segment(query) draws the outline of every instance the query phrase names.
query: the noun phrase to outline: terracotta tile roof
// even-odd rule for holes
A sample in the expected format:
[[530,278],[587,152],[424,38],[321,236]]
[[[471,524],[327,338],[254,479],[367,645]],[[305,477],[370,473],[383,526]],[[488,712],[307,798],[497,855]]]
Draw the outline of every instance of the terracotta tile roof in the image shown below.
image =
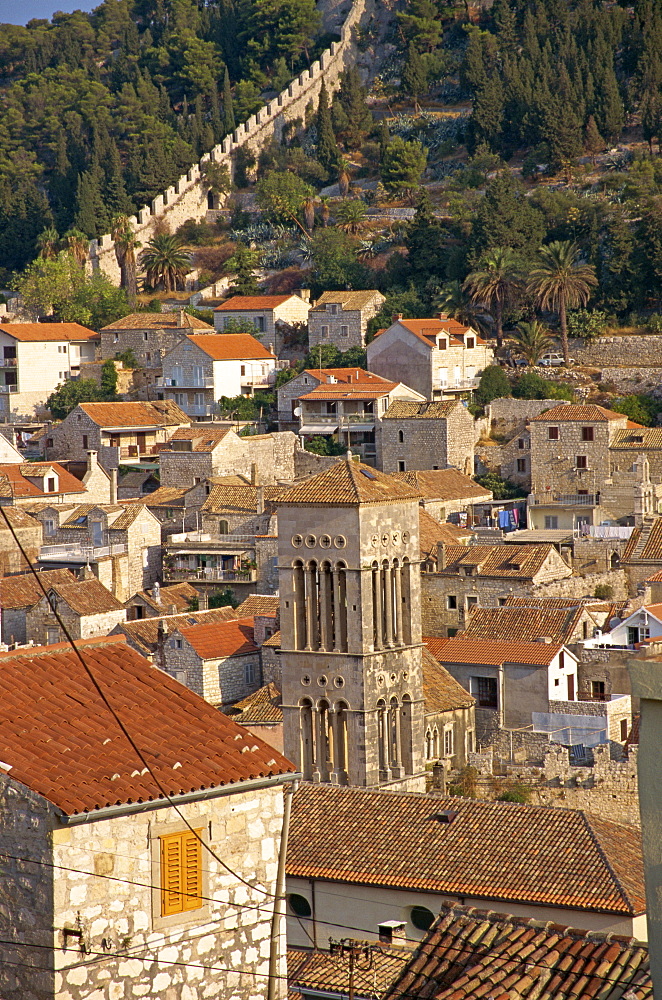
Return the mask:
[[141,312],[133,313],[103,327],[101,332],[109,330],[164,329],[199,329],[213,331],[214,327],[184,311],[184,322],[181,326],[180,310],[159,313]]
[[183,488],[169,487],[160,487],[149,493],[133,498],[128,498],[121,503],[141,504],[148,507],[160,507],[181,506],[180,502],[189,491],[190,487]]
[[468,708],[475,704],[475,699],[451,675],[437,660],[428,649],[423,648],[422,655],[423,690],[425,713],[426,715],[446,712],[462,708]]
[[[0,609],[5,610],[32,607],[44,595],[33,574],[29,572],[0,578]],[[46,589],[57,583],[74,582],[75,576],[67,569],[55,569],[39,572],[40,579]]]
[[215,333],[208,335],[186,335],[189,342],[200,349],[214,360],[275,360],[275,355],[261,344],[256,338],[248,334]]
[[19,507],[4,506],[3,510],[3,514],[0,518],[0,530],[9,531],[5,522],[5,516],[15,529],[26,528],[41,528],[41,523]]
[[577,634],[582,619],[587,612],[583,607],[552,609],[537,609],[522,607],[511,607],[489,608],[475,607],[471,613],[467,627],[455,636],[459,639],[467,639],[480,637],[511,641],[515,640],[534,641],[541,637],[548,637],[560,643],[572,642],[581,637]]
[[218,485],[235,486],[240,486],[251,485],[250,480],[246,477],[239,474],[234,475],[213,475],[208,477],[207,482]]
[[442,542],[448,545],[465,544],[472,534],[471,529],[463,529],[455,525],[438,521],[421,508],[419,512],[419,533],[420,555],[422,561],[430,560],[437,562],[437,543]]
[[449,637],[424,636],[422,641],[427,649],[437,662],[439,662],[441,658],[441,652],[445,644],[449,641]]
[[187,610],[190,601],[198,598],[198,593],[194,587],[185,582],[160,587],[160,601],[156,601],[152,592],[143,590],[138,592],[123,605],[128,608],[138,597],[157,612],[161,611],[165,608],[175,606],[177,610],[183,612]]
[[302,374],[311,376],[318,380],[324,384],[333,384],[332,380],[339,383],[349,383],[356,380],[358,374],[359,382],[380,385],[390,381],[382,377],[364,369],[353,367],[347,368],[342,368],[306,369]]
[[373,468],[353,460],[341,459],[323,472],[282,491],[279,502],[290,504],[312,504],[317,503],[343,505],[382,503],[393,501],[418,499],[420,495],[415,489]]
[[628,421],[628,429],[616,431],[609,445],[610,449],[619,450],[633,450],[637,451],[662,449],[662,427],[644,427],[632,428]]
[[557,550],[550,544],[517,545],[475,545],[469,546],[451,545],[446,548],[446,568],[440,572],[447,575],[458,575],[463,568],[475,567],[479,576],[521,579],[532,579],[542,568],[552,552]]
[[122,633],[148,653],[153,653],[157,648],[159,623],[163,622],[169,633],[180,627],[186,628],[201,623],[225,622],[236,618],[235,610],[228,606],[210,610],[164,615],[123,623],[115,627],[111,634]]
[[168,451],[181,451],[173,446],[173,442],[186,441],[191,441],[191,451],[198,452],[210,452],[223,440],[230,431],[230,427],[198,427],[193,426],[179,428],[159,450]]
[[68,493],[86,494],[86,488],[82,482],[72,475],[57,462],[36,464],[25,463],[15,464],[0,464],[0,496],[13,498],[36,497],[42,498],[48,496],[40,487],[29,481],[28,476],[39,478],[43,475],[47,475],[49,470],[53,470],[58,480],[57,494]]
[[281,692],[274,683],[270,682],[236,703],[227,712],[238,722],[242,724],[275,724],[282,723],[283,719],[281,704]]
[[[544,906],[575,908],[585,911],[634,915],[645,913],[646,905],[640,830],[606,821],[577,810],[392,792],[387,795],[379,791],[302,783],[294,799],[287,863],[288,876],[432,892]],[[440,822],[436,817],[447,810],[455,814],[451,822]]]
[[[288,948],[287,954],[289,990],[289,998],[297,1000],[304,994],[307,998],[312,994],[340,998],[349,997],[349,965],[347,955],[333,954],[329,951],[297,949]],[[407,961],[413,954],[412,946],[395,947],[371,943],[370,963],[363,959],[356,964],[353,982],[356,1000],[372,1000],[383,993],[401,972]]]
[[108,526],[108,530],[125,530],[131,526],[141,515],[148,505],[144,504],[135,503],[129,505],[123,509],[122,513],[111,522]]
[[266,647],[273,648],[280,648],[281,644],[281,633],[279,629],[270,637],[263,642],[262,648]]
[[473,636],[469,638],[450,638],[439,652],[439,662],[446,663],[481,664],[499,666],[507,663],[526,664],[534,666],[548,666],[556,655],[563,647],[563,642],[557,641],[550,643],[516,640],[500,640]]
[[225,657],[238,656],[257,652],[258,648],[255,644],[253,631],[254,619],[250,617],[239,620],[233,620],[222,622],[197,624],[189,627],[178,626],[178,631],[202,659],[213,659]]
[[455,411],[457,407],[463,405],[457,400],[447,400],[428,402],[421,402],[405,400],[393,400],[381,419],[437,419],[446,418]]
[[[248,485],[237,486],[213,485],[209,494],[202,505],[201,510],[217,514],[256,514],[258,505],[258,487]],[[282,487],[267,486],[262,488],[262,494],[265,505],[273,505],[283,491]]]
[[530,421],[546,422],[551,421],[576,421],[588,423],[612,421],[613,420],[626,421],[625,416],[595,404],[580,405],[568,404],[559,404],[534,417]]
[[247,597],[235,610],[237,617],[261,616],[272,617],[277,617],[279,613],[279,604],[280,598],[276,595],[268,595],[252,594]]
[[296,297],[292,294],[281,294],[283,295],[247,296],[233,296],[220,305],[215,307],[214,311],[230,311],[253,310],[273,309],[287,301],[291,298]]
[[662,561],[662,518],[657,518],[653,523],[648,534],[641,528],[635,528],[627,544],[621,559],[621,563],[626,563],[634,560],[638,561],[645,560],[656,562]]
[[49,589],[54,592],[77,614],[81,616],[88,616],[110,612],[124,610],[124,605],[116,599],[112,593],[95,577],[82,580],[75,580],[71,582],[54,582]]
[[394,473],[393,476],[418,488],[423,498],[439,500],[463,500],[492,499],[492,491],[486,489],[469,477],[456,470],[456,469],[433,470],[411,471]]
[[[65,643],[0,654],[0,759],[10,766],[10,776],[50,801],[68,816],[113,805],[158,800],[164,797],[150,774],[143,774],[143,765],[98,694],[73,650]],[[151,762],[155,775],[171,795],[221,787],[255,777],[293,772],[295,767],[269,746],[227,718],[186,687],[155,668],[118,637],[77,641],[78,648],[129,732]]]
[[653,1000],[653,984],[650,971],[648,946],[632,938],[608,933],[575,929],[547,921],[514,917],[509,915],[462,906],[453,907],[443,903],[439,917],[407,966],[402,967],[384,994],[384,1000],[400,1000],[404,997],[431,1000],[459,1000],[463,998],[488,998],[492,1000],[546,1000],[604,998],[611,1000]]
[[349,383],[345,382],[334,385],[330,384],[323,384],[296,398],[303,400],[324,400],[379,399],[386,396],[396,388],[399,383],[385,381],[379,386],[375,386],[370,382]]
[[374,290],[352,291],[325,291],[315,303],[313,307],[313,311],[327,311],[325,307],[327,303],[332,304],[336,303],[342,305],[343,310],[361,310],[373,304],[376,297],[384,299],[379,290]]
[[114,402],[80,403],[80,407],[97,426],[104,427],[178,426],[188,424],[189,418],[172,400],[151,402]]
[[0,323],[0,330],[21,342],[64,341],[88,341],[98,337],[98,333],[76,323]]

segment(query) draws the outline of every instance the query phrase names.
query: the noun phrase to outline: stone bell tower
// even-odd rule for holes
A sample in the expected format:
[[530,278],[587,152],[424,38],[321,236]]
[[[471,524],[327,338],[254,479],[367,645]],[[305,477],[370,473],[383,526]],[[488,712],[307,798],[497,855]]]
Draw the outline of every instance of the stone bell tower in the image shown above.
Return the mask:
[[282,690],[285,754],[298,765],[306,780],[372,787],[388,782],[408,790],[423,790],[423,707],[418,524],[418,493],[409,485],[352,460],[341,460],[324,472],[282,493],[278,504]]

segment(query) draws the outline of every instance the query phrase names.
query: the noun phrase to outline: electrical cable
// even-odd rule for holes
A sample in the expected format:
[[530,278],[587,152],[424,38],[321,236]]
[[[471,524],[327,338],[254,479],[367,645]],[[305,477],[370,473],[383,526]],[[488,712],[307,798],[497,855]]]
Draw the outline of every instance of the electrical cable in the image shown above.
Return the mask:
[[[275,894],[257,885],[253,885],[229,867],[201,837],[189,822],[152,770],[144,755],[135,742],[124,724],[114,710],[70,634],[56,607],[53,612],[68,642],[84,669],[97,693],[112,716],[131,747],[142,764],[147,770],[163,797],[175,811],[189,831],[196,839],[226,871],[253,891],[262,892],[265,896],[275,899]],[[0,507],[3,518],[27,565],[35,578],[44,597],[48,598],[47,591],[17,535],[4,507]]]

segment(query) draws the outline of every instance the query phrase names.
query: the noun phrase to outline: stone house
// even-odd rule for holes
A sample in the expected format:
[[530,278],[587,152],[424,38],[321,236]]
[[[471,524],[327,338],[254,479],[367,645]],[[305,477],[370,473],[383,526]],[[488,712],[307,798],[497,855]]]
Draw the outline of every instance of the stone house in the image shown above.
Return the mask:
[[[53,504],[80,503],[96,499],[89,495],[85,485],[58,462],[48,463],[27,463],[7,465],[0,465],[0,505],[24,505],[43,500]],[[101,484],[105,489],[93,491],[104,493],[107,502],[110,491],[110,482],[105,473],[101,473]]]
[[377,457],[377,439],[381,422],[390,405],[396,400],[405,400],[419,406],[424,398],[401,383],[391,382],[360,368],[327,370],[312,374],[319,380],[321,374],[325,380],[311,389],[306,384],[308,372],[291,381],[303,383],[301,395],[292,398],[293,387],[287,383],[287,398],[292,400],[293,416],[299,415],[298,433],[302,440],[319,436],[333,438],[358,454],[364,462],[374,463]]
[[[0,611],[1,633],[0,639],[5,645],[26,644],[26,613],[44,594],[33,572],[23,572],[15,575],[0,578]],[[46,589],[57,583],[73,583],[76,577],[67,569],[58,569],[50,571],[38,571],[41,582]]]
[[250,334],[188,335],[163,358],[163,383],[165,400],[171,400],[192,418],[205,419],[218,412],[218,402],[223,397],[251,396],[257,391],[270,389],[276,380],[277,357]]
[[576,702],[578,658],[562,643],[551,641],[500,640],[475,636],[465,638],[427,639],[428,647],[434,656],[476,700],[475,716],[477,741],[484,745],[492,741],[498,730],[531,727],[533,713],[551,713],[555,702]]
[[127,499],[123,503],[132,504],[137,503],[145,506],[157,519],[161,526],[162,541],[165,541],[170,534],[183,531],[194,530],[199,524],[200,506],[206,495],[204,485],[198,484],[192,487],[176,487],[160,486],[155,490],[136,499]]
[[224,622],[236,619],[236,612],[231,606],[195,611],[189,611],[179,614],[175,613],[176,604],[164,607],[164,613],[158,616],[130,620],[115,627],[111,634],[124,636],[127,642],[132,648],[164,670],[164,645],[169,632],[180,626],[189,627],[196,624]]
[[487,638],[508,641],[541,641],[546,638],[566,644],[582,642],[600,632],[600,622],[606,616],[593,614],[589,603],[558,600],[546,606],[543,601],[533,602],[533,606],[527,606],[527,599],[521,598],[519,604],[507,604],[499,608],[477,606],[471,610],[464,629],[456,634],[456,639]]
[[310,307],[310,303],[297,294],[233,296],[214,309],[214,325],[217,331],[221,332],[237,323],[251,324],[259,338],[278,352],[283,340],[283,336],[287,329],[307,324]]
[[474,537],[471,528],[462,528],[451,523],[438,521],[421,508],[419,514],[420,565],[426,572],[436,572],[439,549],[451,545],[469,545]]
[[76,323],[10,323],[0,325],[0,416],[5,422],[10,417],[33,418],[42,410],[49,395],[68,380],[79,376],[81,363],[94,361],[98,334]]
[[320,947],[331,940],[354,935],[360,926],[363,938],[375,940],[385,922],[403,923],[407,940],[422,940],[442,906],[461,902],[472,907],[481,907],[508,918],[537,921],[537,933],[549,923],[574,926],[579,919],[586,930],[646,940],[646,902],[640,834],[636,828],[613,823],[576,810],[420,794],[385,795],[378,790],[302,783],[295,796],[287,858],[288,944],[301,948],[314,935]]
[[130,314],[102,328],[99,335],[101,358],[105,360],[130,350],[142,368],[160,368],[165,355],[191,332],[213,332],[213,327],[182,310],[178,311],[156,313],[142,312]]
[[197,624],[186,627],[180,624],[164,639],[162,669],[211,704],[217,707],[234,702],[257,690],[261,685],[259,651],[254,639],[252,618],[243,618],[238,620],[208,624]]
[[439,521],[451,520],[463,527],[470,527],[472,522],[471,512],[474,505],[493,500],[492,491],[486,489],[469,477],[453,468],[436,470],[432,469],[393,473],[394,477],[415,486],[421,493],[420,505],[427,514]]
[[35,512],[35,518],[43,523],[45,543],[40,549],[39,562],[44,568],[67,567],[74,569],[90,566],[98,579],[123,603],[138,591],[150,587],[161,575],[161,532],[159,523],[146,507],[140,504],[116,505],[99,505],[83,504],[61,511],[56,507],[47,507]]
[[365,347],[368,320],[376,315],[386,299],[378,290],[366,290],[362,291],[325,291],[308,313],[308,342],[310,351],[318,345],[331,344],[343,352],[355,347],[360,348]]
[[646,517],[641,526],[635,527],[630,537],[620,560],[620,564],[627,574],[631,594],[643,591],[646,582],[658,569],[662,568],[662,517]]
[[[231,1000],[239,994],[253,1000],[267,1000],[272,908],[268,902],[274,893],[283,814],[283,789],[293,778],[294,767],[274,750],[145,660],[118,637],[78,642],[90,671],[120,708],[122,721],[138,748],[159,748],[141,760],[117,724],[74,651],[67,644],[5,653],[0,658],[0,720],[2,768],[0,772],[0,850],[3,854],[3,904],[0,916],[0,995],[9,1000],[38,996],[42,1000],[84,1000],[91,997],[155,996],[185,1000],[198,993],[217,1000]],[[276,918],[277,975],[283,974],[285,936]],[[276,997],[286,997],[286,978],[278,979]]]
[[90,571],[80,579],[64,582],[55,581],[49,584],[46,595],[42,595],[33,606],[27,609],[25,617],[26,625],[26,640],[37,645],[50,645],[65,641],[65,636],[55,615],[56,611],[65,624],[71,637],[75,639],[83,639],[98,635],[106,635],[118,624],[126,620],[126,609],[113,595]]
[[492,437],[480,439],[476,444],[474,450],[475,471],[478,476],[488,473],[495,473],[502,478],[518,485],[527,490],[531,490],[531,435],[528,423],[521,423],[507,439],[500,442]]
[[182,613],[187,611],[191,602],[198,600],[198,593],[192,586],[185,582],[163,587],[156,581],[151,590],[141,590],[135,594],[124,603],[128,621],[138,621],[146,618],[159,617],[166,613]]
[[259,736],[267,743],[282,753],[283,749],[283,716],[281,704],[282,698],[280,688],[271,680],[250,694],[224,709],[227,715],[240,725]]
[[[3,507],[0,517],[0,575],[5,576],[11,574],[23,573],[37,563],[42,542],[42,526],[39,521],[18,507]],[[17,545],[13,534],[6,521],[11,525],[25,552],[29,565]]]
[[298,433],[302,423],[301,414],[295,411],[301,410],[300,399],[321,386],[338,386],[361,382],[367,387],[381,388],[391,382],[365,370],[353,368],[319,368],[305,370],[282,385],[277,391],[278,425],[280,431],[289,430]]
[[378,332],[367,348],[367,368],[385,378],[403,382],[430,401],[469,395],[478,384],[480,373],[493,362],[493,351],[474,329],[442,315],[438,318],[422,319],[405,319],[396,315],[391,326]]
[[208,531],[193,531],[173,534],[169,536],[163,547],[163,577],[165,582],[188,581],[206,596],[216,591],[230,589],[237,600],[241,600],[256,590],[268,592],[278,588],[277,536],[275,530],[269,529],[264,534],[249,534],[232,533],[213,535]]
[[[435,570],[431,573],[424,565],[421,575],[421,608],[425,635],[452,635],[465,626],[470,612],[474,606],[497,607],[504,605],[510,596],[535,596],[545,584],[568,580],[574,573],[552,544],[533,544],[529,545],[439,545]],[[579,586],[586,587],[579,577]]]
[[114,472],[107,472],[98,461],[98,455],[95,451],[89,450],[84,461],[64,460],[58,463],[71,475],[80,481],[85,488],[85,496],[81,498],[81,502],[100,503],[117,502]]
[[164,444],[176,430],[189,424],[187,415],[172,401],[148,402],[111,402],[81,403],[60,423],[52,427],[45,436],[45,453],[47,458],[66,458],[76,460],[85,460],[88,450],[96,451],[100,462],[105,469],[116,469],[121,464],[136,464],[143,458],[157,454],[159,445]]
[[425,649],[423,653],[423,689],[425,705],[425,758],[428,763],[442,761],[447,769],[463,769],[468,763],[468,755],[476,750],[475,698]]
[[137,469],[133,469],[126,472],[118,478],[118,485],[117,498],[120,502],[126,499],[132,499],[145,497],[159,488],[160,484],[160,480],[152,471]]
[[378,466],[386,472],[392,473],[410,470],[441,470],[452,467],[467,475],[472,475],[474,470],[474,451],[475,431],[473,418],[461,401],[451,399],[437,402],[419,403],[401,400],[393,401],[384,414],[378,430],[377,440]]
[[264,535],[276,533],[276,502],[283,488],[278,486],[230,485],[220,482],[210,484],[209,492],[200,508],[202,530],[216,537],[238,534],[245,535]]

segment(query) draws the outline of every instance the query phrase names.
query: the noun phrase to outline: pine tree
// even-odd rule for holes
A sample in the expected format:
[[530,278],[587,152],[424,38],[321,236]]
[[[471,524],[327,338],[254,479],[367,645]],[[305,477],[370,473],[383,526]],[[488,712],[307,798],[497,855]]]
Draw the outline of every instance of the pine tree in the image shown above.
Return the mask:
[[624,109],[613,67],[609,65],[605,70],[602,80],[598,88],[599,102],[599,113],[597,119],[601,134],[611,141],[616,140],[622,130],[624,123]]
[[386,120],[382,119],[380,126],[379,135],[380,159],[382,159],[390,142],[390,134],[388,124]]
[[223,116],[222,123],[224,135],[229,135],[235,130],[236,126],[234,114],[232,93],[230,83],[230,79],[228,70],[226,65],[224,73],[223,90]]
[[115,140],[110,140],[109,153],[105,171],[106,181],[103,191],[104,203],[111,216],[120,213],[132,214],[133,210],[133,205],[127,194],[119,152]]
[[317,158],[326,171],[331,173],[337,165],[338,157],[337,145],[330,114],[326,85],[323,80],[321,87],[316,119],[317,133]]
[[598,153],[606,147],[603,139],[599,132],[594,116],[590,115],[586,126],[584,138],[584,150],[589,154],[592,164],[595,165],[595,158]]
[[427,72],[414,43],[410,42],[408,46],[407,53],[401,74],[401,88],[413,100],[416,112],[420,111],[418,100],[421,95],[427,91]]
[[347,120],[347,124],[343,132],[349,148],[357,148],[373,125],[373,117],[366,103],[367,93],[361,82],[360,76],[357,68],[352,66],[342,74],[338,98],[344,110]]
[[494,149],[498,149],[502,130],[504,111],[504,96],[502,84],[498,76],[494,75],[488,79],[486,83],[478,89],[474,98],[471,125],[472,131],[477,140],[483,139]]
[[86,234],[90,238],[96,237],[98,233],[98,224],[97,209],[100,198],[100,191],[97,179],[93,171],[87,170],[79,176],[76,197],[77,209],[74,221],[76,227]]
[[633,262],[634,242],[633,232],[620,207],[615,207],[612,215],[606,220],[603,230],[598,255],[598,268],[601,302],[606,308],[619,314],[624,314],[630,308],[635,282],[635,270]]

